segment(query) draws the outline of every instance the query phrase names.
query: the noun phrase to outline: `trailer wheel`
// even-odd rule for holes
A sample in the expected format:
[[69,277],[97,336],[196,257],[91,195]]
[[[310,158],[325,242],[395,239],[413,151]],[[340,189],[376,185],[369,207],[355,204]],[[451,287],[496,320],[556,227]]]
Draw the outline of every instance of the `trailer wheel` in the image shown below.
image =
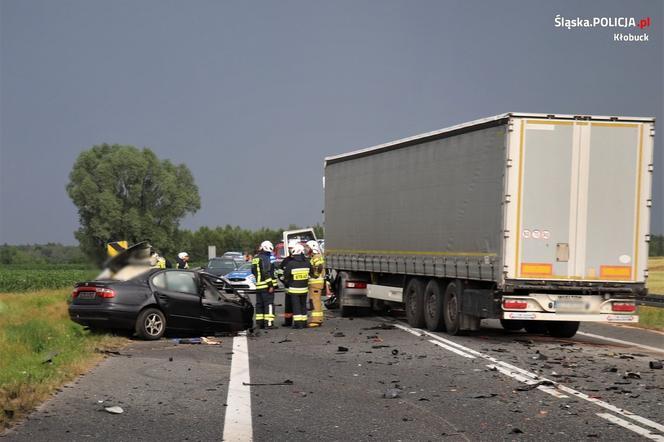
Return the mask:
[[509,331],[519,331],[524,328],[524,321],[518,320],[514,320],[500,319],[501,326],[506,330]]
[[410,326],[417,328],[423,328],[425,325],[424,310],[423,305],[424,285],[423,281],[417,278],[412,278],[407,284],[404,293],[404,301],[405,303],[407,320]]
[[547,327],[544,321],[536,321],[531,320],[527,321],[524,321],[524,327],[527,332],[533,334],[545,334],[547,331]]
[[431,279],[426,286],[424,293],[423,303],[424,307],[424,316],[427,329],[431,331],[445,331],[445,325],[443,315],[444,299],[444,294],[439,282],[435,279]]
[[443,317],[446,330],[448,334],[455,335],[459,334],[460,330],[460,290],[459,283],[455,281],[451,281],[448,285],[445,291],[444,298]]
[[550,335],[554,337],[561,338],[570,338],[574,336],[578,330],[580,325],[580,321],[552,321],[546,324],[546,326]]

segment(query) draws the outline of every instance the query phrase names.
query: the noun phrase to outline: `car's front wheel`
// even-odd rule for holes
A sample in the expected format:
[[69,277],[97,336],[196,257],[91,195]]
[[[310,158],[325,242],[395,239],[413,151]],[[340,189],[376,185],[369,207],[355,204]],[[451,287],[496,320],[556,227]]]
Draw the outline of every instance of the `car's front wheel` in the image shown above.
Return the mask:
[[135,329],[138,336],[147,340],[155,340],[159,339],[164,335],[166,328],[166,319],[163,313],[159,309],[153,308],[149,308],[142,311],[139,315],[137,320]]

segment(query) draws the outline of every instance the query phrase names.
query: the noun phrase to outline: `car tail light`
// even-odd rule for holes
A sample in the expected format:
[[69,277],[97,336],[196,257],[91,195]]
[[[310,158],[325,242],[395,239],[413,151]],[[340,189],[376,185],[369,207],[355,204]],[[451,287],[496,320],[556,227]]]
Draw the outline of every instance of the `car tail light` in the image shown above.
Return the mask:
[[362,289],[366,289],[367,288],[367,284],[366,282],[356,281],[347,281],[346,284],[346,288]]
[[114,298],[116,294],[114,290],[108,288],[96,287],[88,287],[84,286],[82,287],[78,287],[73,290],[71,295],[72,299],[76,299],[80,292],[90,292],[94,291],[96,296],[100,298]]
[[115,291],[111,289],[105,288],[96,288],[95,290],[97,294],[98,297],[103,298],[114,298],[115,296]]
[[503,303],[503,308],[508,309],[526,309],[528,305],[528,302],[523,300],[505,300]]
[[612,311],[621,312],[632,312],[636,311],[636,306],[634,303],[618,302],[613,302],[612,305]]

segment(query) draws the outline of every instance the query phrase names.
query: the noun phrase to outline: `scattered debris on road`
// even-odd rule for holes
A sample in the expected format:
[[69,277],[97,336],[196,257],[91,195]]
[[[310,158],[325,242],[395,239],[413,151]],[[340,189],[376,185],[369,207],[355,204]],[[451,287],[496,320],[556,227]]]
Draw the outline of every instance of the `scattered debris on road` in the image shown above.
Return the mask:
[[397,328],[393,325],[388,323],[380,323],[379,325],[371,327],[362,328],[361,330],[391,330]]
[[243,382],[242,385],[245,386],[280,386],[293,385],[293,381],[289,379],[287,379],[282,382],[270,383],[249,383]]
[[201,338],[175,338],[171,341],[177,344],[191,344],[195,345],[203,343]]
[[534,389],[540,386],[547,386],[551,387],[555,386],[555,383],[551,381],[547,380],[543,380],[532,384],[529,384],[522,386],[516,388],[515,391],[529,391]]
[[348,352],[349,348],[342,346],[338,346],[337,352]]
[[652,369],[661,369],[663,368],[663,364],[662,361],[658,361],[654,360],[649,362],[649,368]]
[[402,390],[397,388],[390,388],[385,391],[383,395],[383,398],[390,399],[394,399],[399,398],[401,393],[402,393]]
[[119,406],[112,406],[110,407],[105,407],[104,410],[109,413],[112,414],[120,414],[124,413],[124,409]]

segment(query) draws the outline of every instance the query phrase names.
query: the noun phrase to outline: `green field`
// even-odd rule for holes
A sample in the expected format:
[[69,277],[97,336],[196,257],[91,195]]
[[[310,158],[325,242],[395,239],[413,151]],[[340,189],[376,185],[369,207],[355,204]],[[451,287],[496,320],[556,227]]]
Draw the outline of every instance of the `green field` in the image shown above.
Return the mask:
[[26,268],[23,266],[7,266],[0,268],[0,293],[15,292],[22,292],[46,289],[59,289],[67,287],[71,287],[76,283],[94,278],[100,271],[74,266],[54,266],[44,265],[37,268]]
[[69,319],[67,311],[67,300],[70,294],[69,290],[48,291],[44,290],[30,293],[14,293],[0,294],[0,369],[0,430],[8,425],[10,421],[23,415],[45,399],[64,383],[87,371],[101,356],[100,351],[121,346],[125,343],[125,339],[103,334],[93,334]]
[[650,293],[664,295],[664,257],[651,257],[649,260],[649,276],[647,285]]

